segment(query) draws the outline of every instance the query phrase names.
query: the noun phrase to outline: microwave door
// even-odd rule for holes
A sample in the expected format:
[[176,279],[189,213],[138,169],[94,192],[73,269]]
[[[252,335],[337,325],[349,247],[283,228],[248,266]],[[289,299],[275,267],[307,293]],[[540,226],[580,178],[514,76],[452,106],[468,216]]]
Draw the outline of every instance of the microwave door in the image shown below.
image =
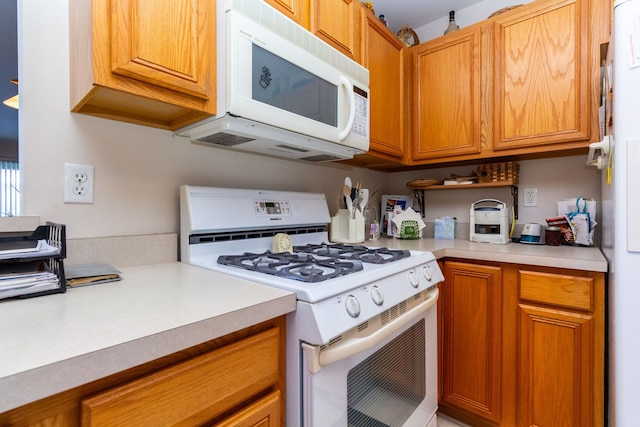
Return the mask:
[[[230,114],[333,142],[348,145],[362,152],[368,150],[368,101],[366,88],[357,90],[349,79],[329,64],[278,35],[259,27],[253,27],[254,34],[244,30],[234,32],[231,36],[230,53],[227,63],[227,109]],[[358,110],[357,106],[367,117],[358,119]],[[353,138],[356,124],[358,138]]]

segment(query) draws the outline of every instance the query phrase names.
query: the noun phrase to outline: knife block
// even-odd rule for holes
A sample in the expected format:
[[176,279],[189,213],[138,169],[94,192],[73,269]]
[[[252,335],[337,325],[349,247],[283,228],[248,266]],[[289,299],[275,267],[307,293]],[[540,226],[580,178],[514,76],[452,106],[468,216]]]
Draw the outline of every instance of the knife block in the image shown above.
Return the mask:
[[330,238],[331,242],[338,243],[361,243],[365,241],[364,218],[360,210],[355,209],[355,218],[352,217],[347,209],[340,209],[335,216],[331,217]]

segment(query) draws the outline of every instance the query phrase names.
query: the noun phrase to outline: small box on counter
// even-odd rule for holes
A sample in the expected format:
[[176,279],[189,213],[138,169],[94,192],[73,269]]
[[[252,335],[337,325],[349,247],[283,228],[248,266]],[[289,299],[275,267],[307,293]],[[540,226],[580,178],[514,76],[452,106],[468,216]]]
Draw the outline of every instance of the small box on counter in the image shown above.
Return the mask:
[[455,239],[455,222],[456,218],[452,217],[444,217],[435,219],[434,238],[439,239]]

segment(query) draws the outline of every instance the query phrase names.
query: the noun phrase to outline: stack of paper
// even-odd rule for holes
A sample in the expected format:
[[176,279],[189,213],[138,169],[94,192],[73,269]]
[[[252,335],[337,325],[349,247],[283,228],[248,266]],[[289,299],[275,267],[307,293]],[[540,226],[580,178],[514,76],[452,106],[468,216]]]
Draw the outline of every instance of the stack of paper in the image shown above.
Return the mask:
[[34,261],[32,262],[23,262],[7,264],[0,264],[0,299],[23,295],[31,294],[47,290],[55,289],[60,287],[58,276],[51,272],[47,271],[46,264],[42,261]]
[[72,287],[76,287],[111,282],[121,280],[120,271],[108,264],[83,264],[77,265],[65,266],[65,274],[67,281],[67,286]]

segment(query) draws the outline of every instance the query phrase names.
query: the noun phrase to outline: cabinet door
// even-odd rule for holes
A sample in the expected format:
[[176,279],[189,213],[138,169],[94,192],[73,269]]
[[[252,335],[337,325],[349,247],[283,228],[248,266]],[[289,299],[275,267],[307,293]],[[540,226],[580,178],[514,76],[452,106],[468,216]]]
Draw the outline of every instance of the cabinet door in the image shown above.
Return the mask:
[[479,153],[481,149],[481,82],[480,78],[481,64],[481,27],[477,26],[468,29],[464,29],[413,48],[414,65],[414,124],[412,146],[412,160],[425,160],[430,158]]
[[70,87],[72,111],[79,113],[165,129],[174,130],[210,116],[216,113],[216,43],[215,0],[69,0],[70,18]]
[[359,61],[359,24],[360,2],[356,0],[310,0],[309,30],[317,36],[356,61]]
[[109,68],[113,73],[203,99],[207,99],[210,95],[207,77],[210,72],[209,53],[206,51],[213,48],[212,39],[204,39],[209,32],[202,32],[210,23],[206,18],[210,7],[198,0],[112,0],[111,5],[111,63]]
[[446,408],[461,409],[494,422],[500,422],[501,360],[501,305],[502,267],[446,261],[445,266],[445,277],[442,307],[443,337],[442,378],[440,403],[446,413]]
[[300,25],[308,29],[309,23],[309,0],[263,0]]
[[589,48],[588,3],[583,0],[558,0],[543,3],[535,7],[524,7],[520,13],[517,9],[503,18],[497,17],[495,28],[495,106],[494,123],[495,135],[494,146],[495,150],[523,147],[541,146],[563,142],[589,140],[589,92],[591,84],[588,60]]
[[593,426],[593,401],[591,391],[593,387],[592,381],[593,347],[593,319],[591,315],[521,304],[520,309],[519,372],[519,426]]
[[268,395],[217,424],[213,427],[280,427],[281,420],[280,415],[281,400],[279,390]]
[[378,152],[401,159],[404,155],[404,90],[403,43],[377,18],[368,10],[362,10],[362,65],[370,70],[370,155]]

